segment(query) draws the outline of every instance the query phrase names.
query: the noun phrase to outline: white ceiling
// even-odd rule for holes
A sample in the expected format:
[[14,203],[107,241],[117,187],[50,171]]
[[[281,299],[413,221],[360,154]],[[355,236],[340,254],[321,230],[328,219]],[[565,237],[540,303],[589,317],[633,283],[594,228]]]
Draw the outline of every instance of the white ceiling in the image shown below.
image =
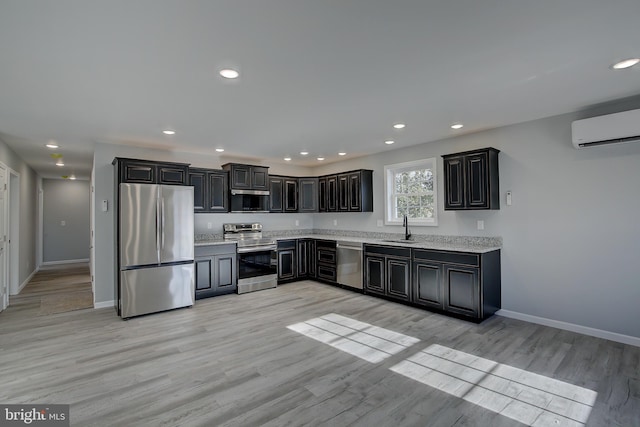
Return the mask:
[[[95,142],[153,146],[203,153],[222,146],[229,155],[256,157],[279,163],[285,155],[291,155],[296,165],[316,165],[318,154],[336,162],[338,150],[357,156],[577,110],[599,103],[640,94],[640,66],[615,72],[608,67],[617,60],[640,56],[639,0],[211,0],[0,0],[0,137],[44,177],[59,177],[62,173],[88,177]],[[57,169],[44,146],[49,139],[57,140],[67,166]],[[242,76],[236,81],[223,80],[216,72],[227,66],[238,67]],[[448,127],[458,120],[466,126],[458,132]],[[391,128],[398,121],[408,125],[402,132]],[[170,138],[160,132],[167,127],[178,132]],[[298,153],[303,149],[311,153],[305,161]],[[388,138],[397,141],[392,147],[382,143]]]

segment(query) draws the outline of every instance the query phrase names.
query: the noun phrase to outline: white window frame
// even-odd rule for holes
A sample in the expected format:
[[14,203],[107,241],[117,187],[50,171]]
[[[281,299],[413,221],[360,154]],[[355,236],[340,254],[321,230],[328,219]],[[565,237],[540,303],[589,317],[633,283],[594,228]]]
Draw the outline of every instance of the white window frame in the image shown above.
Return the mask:
[[437,158],[429,158],[420,160],[388,165],[384,165],[384,182],[385,204],[385,225],[402,225],[402,218],[393,218],[393,211],[395,207],[393,203],[394,175],[399,172],[426,168],[432,170],[433,176],[433,188],[434,214],[432,218],[409,218],[410,226],[438,226],[437,218],[438,214],[437,179]]

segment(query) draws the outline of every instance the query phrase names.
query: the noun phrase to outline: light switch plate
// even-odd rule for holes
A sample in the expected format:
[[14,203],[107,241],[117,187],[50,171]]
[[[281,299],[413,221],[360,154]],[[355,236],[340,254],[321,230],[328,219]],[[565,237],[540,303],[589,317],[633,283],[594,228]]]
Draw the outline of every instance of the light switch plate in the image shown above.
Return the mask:
[[212,229],[212,224],[213,223],[209,222],[207,224],[207,229]]
[[477,229],[480,230],[484,230],[484,221],[482,220],[478,220],[477,223]]
[[296,219],[295,222],[295,226],[299,226],[299,220]]
[[512,204],[512,193],[511,191],[507,191],[506,194],[506,204],[507,206],[511,206]]
[[333,225],[336,226],[337,226],[338,222],[338,220],[336,219],[333,220]]

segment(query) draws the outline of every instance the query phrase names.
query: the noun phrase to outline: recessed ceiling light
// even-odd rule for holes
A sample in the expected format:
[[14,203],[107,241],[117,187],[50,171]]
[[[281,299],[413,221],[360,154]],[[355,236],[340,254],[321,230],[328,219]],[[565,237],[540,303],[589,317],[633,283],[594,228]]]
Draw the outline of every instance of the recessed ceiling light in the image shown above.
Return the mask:
[[291,157],[284,157],[284,160],[287,161],[291,161]]
[[317,157],[318,162],[319,161],[322,161],[326,159],[323,157]]
[[56,166],[60,166],[60,167],[64,166],[64,162],[62,160],[58,160],[58,163],[57,161]]
[[453,129],[461,129],[463,126],[463,124],[459,123],[454,123],[456,124],[452,124],[451,127]]
[[307,151],[302,151],[301,150],[300,155],[305,156],[309,154]]
[[215,151],[218,152],[223,152],[225,151],[224,148],[216,148]]
[[395,143],[396,142],[392,140],[388,140],[383,142],[386,143],[384,144],[390,145]]
[[406,125],[403,123],[398,123],[393,125],[393,127],[396,129],[401,129],[405,128]]
[[229,79],[234,79],[238,77],[239,76],[239,72],[233,69],[224,69],[219,72],[219,74],[223,77]]
[[162,133],[166,135],[174,135],[176,132],[173,130],[163,130]]
[[339,156],[343,156],[346,155],[346,152],[339,152],[338,154]]
[[53,141],[52,141],[47,144],[46,145],[47,149],[48,148],[54,149],[59,148],[59,145]]
[[611,67],[614,69],[624,69],[629,68],[639,63],[640,63],[640,58],[629,58],[616,63]]

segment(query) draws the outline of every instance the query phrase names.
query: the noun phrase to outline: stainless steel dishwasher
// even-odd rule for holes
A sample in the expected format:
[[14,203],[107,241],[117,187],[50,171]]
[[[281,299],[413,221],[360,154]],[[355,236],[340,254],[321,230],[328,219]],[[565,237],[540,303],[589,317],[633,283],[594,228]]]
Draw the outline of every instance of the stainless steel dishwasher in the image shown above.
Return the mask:
[[362,254],[363,247],[362,243],[347,241],[338,241],[336,245],[337,255],[337,282],[342,285],[359,289],[363,289]]

